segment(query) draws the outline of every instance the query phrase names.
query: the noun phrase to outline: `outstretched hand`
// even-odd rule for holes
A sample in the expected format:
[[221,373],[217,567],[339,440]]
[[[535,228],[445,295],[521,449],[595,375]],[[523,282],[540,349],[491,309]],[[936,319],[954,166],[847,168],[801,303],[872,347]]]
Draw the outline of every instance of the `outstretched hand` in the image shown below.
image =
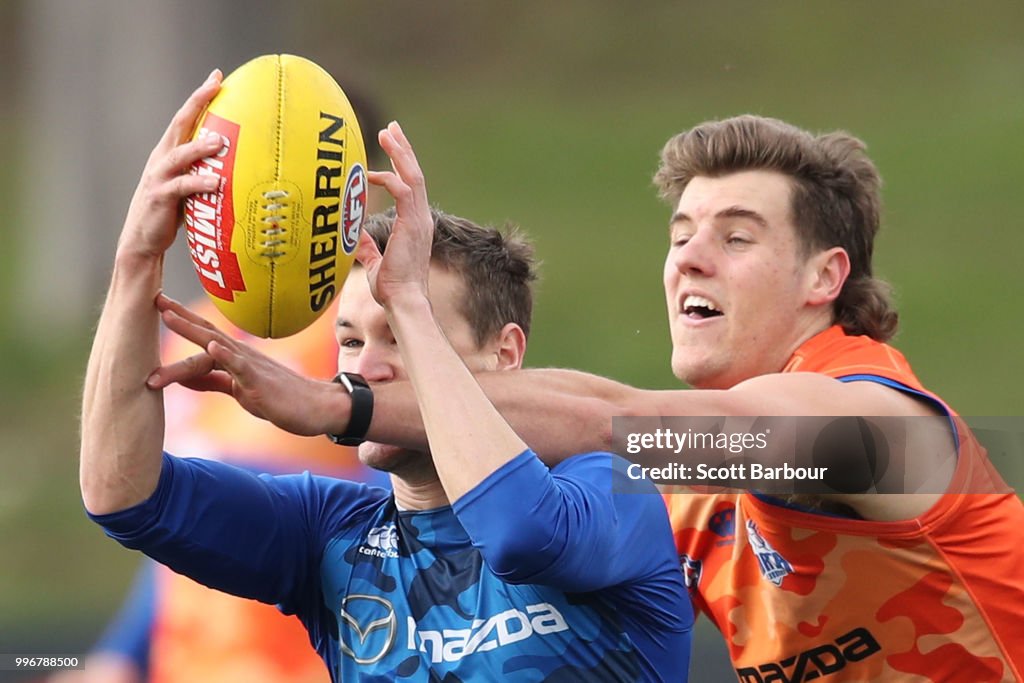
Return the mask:
[[378,136],[381,147],[390,157],[394,171],[372,171],[368,173],[369,183],[384,187],[394,199],[397,215],[383,256],[372,238],[363,231],[355,256],[365,268],[371,292],[377,302],[388,309],[399,299],[407,296],[426,297],[428,293],[428,277],[434,226],[427,198],[424,178],[411,144],[397,122],[391,122]]
[[[180,303],[160,293],[156,301],[164,323],[170,330],[201,347],[204,352],[159,368],[148,377],[147,384],[151,389],[161,389],[173,383],[198,391],[216,391],[230,395],[250,413],[294,434],[306,436],[320,435],[332,431],[331,422],[346,421],[348,416],[338,414],[338,406],[328,399],[339,394],[336,384],[304,377],[241,341],[233,338]],[[316,406],[324,406],[325,410],[317,410]]]

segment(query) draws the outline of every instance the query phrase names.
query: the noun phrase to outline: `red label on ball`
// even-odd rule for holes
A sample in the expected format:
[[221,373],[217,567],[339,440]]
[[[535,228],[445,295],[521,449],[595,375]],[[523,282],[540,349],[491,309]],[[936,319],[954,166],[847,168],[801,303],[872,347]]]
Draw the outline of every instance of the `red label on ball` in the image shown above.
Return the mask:
[[199,136],[214,132],[220,135],[223,145],[217,153],[192,165],[189,173],[216,176],[219,180],[219,189],[209,193],[191,195],[185,201],[185,221],[186,237],[194,266],[204,289],[210,294],[226,301],[234,302],[234,293],[246,290],[236,255],[231,250],[231,242],[235,224],[233,212],[232,181],[239,130],[239,125],[208,112]]

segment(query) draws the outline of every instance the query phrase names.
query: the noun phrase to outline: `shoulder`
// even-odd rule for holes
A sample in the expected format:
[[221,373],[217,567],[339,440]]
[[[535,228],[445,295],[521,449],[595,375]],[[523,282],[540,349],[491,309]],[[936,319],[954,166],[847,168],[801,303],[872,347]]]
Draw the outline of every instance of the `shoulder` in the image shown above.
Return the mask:
[[583,483],[588,486],[597,494],[609,497],[614,501],[617,508],[649,509],[663,514],[664,508],[657,487],[648,479],[637,475],[634,471],[639,467],[626,458],[610,452],[597,451],[573,456],[561,462],[551,469],[553,477],[566,481]]
[[628,468],[632,463],[625,458],[614,453],[602,451],[595,451],[569,457],[551,468],[552,474],[567,477],[586,479],[591,479],[604,483],[612,483],[621,478],[628,478]]
[[941,413],[934,401],[921,401],[921,393],[868,376],[840,379],[814,372],[788,372],[762,375],[742,382],[725,392],[733,396],[740,410],[725,414],[821,416],[866,415],[911,416],[927,416]]
[[310,515],[321,520],[328,524],[335,524],[352,521],[372,514],[390,498],[390,492],[385,489],[351,481],[313,474],[306,471],[300,474],[280,475],[262,474],[258,475],[271,489],[277,495],[285,496],[300,502]]
[[279,474],[261,473],[257,476],[274,488],[289,494],[321,499],[377,500],[388,496],[388,491],[382,488],[368,485],[364,483],[315,474],[307,470],[300,473],[288,474]]

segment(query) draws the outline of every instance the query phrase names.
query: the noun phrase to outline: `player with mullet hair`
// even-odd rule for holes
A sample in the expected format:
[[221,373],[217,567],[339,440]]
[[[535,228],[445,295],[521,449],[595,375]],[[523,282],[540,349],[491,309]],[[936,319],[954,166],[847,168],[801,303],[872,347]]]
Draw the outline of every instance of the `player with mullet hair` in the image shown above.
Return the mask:
[[[784,499],[755,492],[687,493],[667,497],[677,546],[694,602],[723,631],[738,678],[746,683],[782,680],[933,681],[973,683],[1024,679],[1019,615],[1024,614],[1024,506],[994,470],[968,428],[946,403],[923,387],[905,358],[888,343],[898,323],[884,284],[873,277],[871,258],[880,221],[879,176],[861,141],[845,133],[816,135],[774,119],[745,116],[705,123],[672,138],[665,146],[656,180],[672,207],[663,279],[671,335],[673,372],[691,390],[647,391],[581,372],[551,369],[477,374],[479,386],[525,442],[548,462],[590,449],[623,449],[611,430],[613,416],[863,416],[938,421],[943,429],[908,429],[902,444],[910,494],[876,495],[868,489]],[[356,423],[368,425],[368,438],[415,448],[427,443],[412,385],[402,382],[375,385],[372,416],[345,395],[310,380],[293,391],[322,398],[314,410],[263,414],[277,424],[309,433],[332,433]],[[163,368],[152,377],[154,387],[195,376],[195,367],[182,364]],[[274,373],[263,372],[266,388],[286,386]]]
[[199,343],[210,354],[185,363],[198,373],[185,386],[228,392],[254,414],[313,410],[321,396],[296,394],[282,385],[265,394],[263,374],[307,387],[305,379],[160,294],[161,259],[174,238],[180,200],[202,189],[202,180],[182,173],[192,162],[216,150],[204,141],[181,142],[217,89],[215,74],[187,100],[149,160],[123,229],[110,288],[87,369],[82,425],[81,490],[88,514],[118,541],[210,587],[275,605],[301,619],[333,680],[685,681],[693,616],[672,544],[668,518],[652,484],[629,485],[621,457],[599,452],[581,454],[547,469],[487,402],[470,372],[507,372],[522,365],[532,305],[532,250],[522,239],[429,209],[418,163],[396,123],[379,136],[396,172],[368,174],[396,198],[397,212],[369,220],[359,250],[367,266],[352,272],[338,299],[339,376],[314,390],[346,391],[363,410],[373,409],[368,380],[378,385],[408,377],[417,382],[430,440],[417,450],[364,441],[358,419],[330,440],[359,447],[360,462],[390,474],[393,491],[314,475],[260,475],[220,462],[174,457],[161,451],[164,422],[161,394],[146,380],[158,365],[157,324],[161,313],[170,330]]

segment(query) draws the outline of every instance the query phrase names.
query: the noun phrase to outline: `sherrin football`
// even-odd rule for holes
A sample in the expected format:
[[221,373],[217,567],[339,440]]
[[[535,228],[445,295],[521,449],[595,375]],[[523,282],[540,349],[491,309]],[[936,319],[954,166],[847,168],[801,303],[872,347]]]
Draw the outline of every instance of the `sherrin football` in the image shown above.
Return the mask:
[[251,60],[229,75],[199,121],[193,138],[215,131],[224,143],[218,153],[193,165],[191,172],[220,178],[218,191],[190,196],[185,203],[185,234],[195,270],[205,291],[228,320],[247,332],[262,337],[285,337],[306,328],[327,310],[351,268],[366,206],[367,193],[365,148],[353,108],[335,80],[314,62],[293,55],[267,55]]

